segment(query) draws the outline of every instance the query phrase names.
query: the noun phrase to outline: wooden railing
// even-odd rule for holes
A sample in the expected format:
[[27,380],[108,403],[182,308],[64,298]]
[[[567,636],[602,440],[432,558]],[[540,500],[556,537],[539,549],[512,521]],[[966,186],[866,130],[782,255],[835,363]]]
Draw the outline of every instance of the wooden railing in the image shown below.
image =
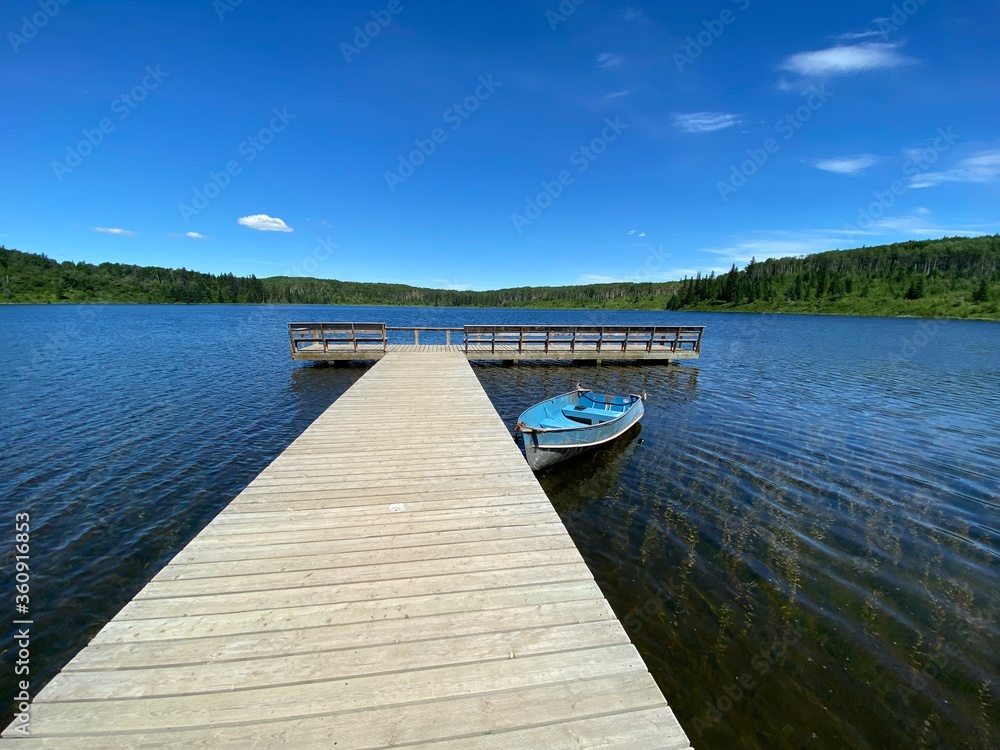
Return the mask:
[[335,323],[288,323],[292,354],[385,352],[402,337],[389,335],[412,332],[413,344],[420,345],[420,333],[428,333],[439,342],[443,332],[445,346],[452,346],[454,333],[462,334],[460,345],[467,355],[516,353],[528,355],[578,353],[610,354],[700,352],[704,326],[663,326],[467,325],[463,327],[388,327],[383,323]]
[[304,351],[323,352],[351,350],[355,352],[368,351],[378,351],[385,352],[388,344],[386,324],[382,323],[288,323],[292,354]]
[[465,352],[488,351],[492,353],[516,348],[517,353],[545,353],[553,351],[586,352],[622,352],[685,351],[700,352],[704,327],[700,326],[464,326]]
[[452,343],[452,333],[460,333],[464,330],[459,327],[390,327],[386,330],[396,332],[411,331],[413,335],[413,345],[420,345],[420,334],[423,332],[435,334],[443,332],[445,336],[445,345],[449,347]]

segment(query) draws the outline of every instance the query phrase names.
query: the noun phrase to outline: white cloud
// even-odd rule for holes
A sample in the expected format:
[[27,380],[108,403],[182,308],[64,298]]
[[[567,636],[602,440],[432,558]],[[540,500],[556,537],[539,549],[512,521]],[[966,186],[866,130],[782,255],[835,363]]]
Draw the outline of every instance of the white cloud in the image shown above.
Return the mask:
[[966,183],[987,183],[995,181],[1000,174],[1000,148],[981,152],[971,157],[963,159],[952,169],[936,172],[926,172],[913,177],[910,184],[911,188],[926,188],[949,182]]
[[135,236],[138,234],[133,231],[119,228],[109,227],[94,227],[93,230],[97,232],[123,236]]
[[778,258],[809,254],[845,247],[842,239],[829,232],[811,233],[772,232],[756,239],[736,239],[729,244],[719,247],[699,249],[704,253],[725,258],[728,264],[746,265],[753,258],[760,261],[770,258]]
[[863,155],[840,157],[828,159],[817,160],[811,163],[818,169],[844,175],[855,175],[863,172],[881,161],[880,157],[869,154],[861,154]]
[[[735,263],[740,267],[745,266],[753,257],[759,262],[769,258],[793,257],[835,250],[847,250],[869,245],[948,236],[975,236],[994,233],[1000,228],[1000,224],[974,224],[966,225],[955,223],[939,224],[931,219],[926,209],[918,209],[914,214],[873,220],[866,224],[864,230],[854,228],[759,232],[749,236],[732,238],[728,243],[717,247],[701,248],[701,252],[724,259],[727,264]],[[702,269],[703,276],[712,269]]]
[[427,282],[420,283],[419,286],[429,286],[435,289],[441,289],[459,291],[464,291],[473,290],[473,285],[469,282],[461,281],[456,278],[451,279],[443,278],[432,278]]
[[608,69],[620,66],[624,61],[623,55],[607,52],[599,54],[597,61],[598,67],[604,69]]
[[785,59],[779,69],[807,77],[827,77],[897,67],[911,60],[898,52],[899,44],[879,43],[863,43],[855,45],[839,45],[822,50],[798,52]]
[[[834,36],[833,39],[837,41],[854,41],[876,37],[880,37],[885,38],[886,36],[882,31],[874,30],[869,30],[861,32],[851,32]],[[877,22],[882,19],[876,19]]]
[[[886,217],[871,221],[864,231],[854,231],[849,235],[871,235],[884,237],[884,241],[902,241],[914,239],[954,236],[976,236],[995,233],[1000,228],[1000,224],[963,224],[955,223],[941,224],[933,220],[927,208],[918,208],[912,214],[892,217]],[[856,247],[858,242],[851,242],[850,247]]]
[[185,238],[195,239],[200,240],[207,239],[209,238],[205,235],[196,232],[191,231],[184,234]]
[[264,214],[259,214],[243,217],[238,220],[238,224],[260,231],[264,231],[285,232],[289,233],[295,231],[279,218],[274,218]]
[[693,278],[700,271],[704,277],[714,270],[717,275],[728,271],[729,267],[708,268],[703,269],[676,267],[657,269],[649,269],[641,266],[633,273],[618,275],[588,273],[579,275],[575,280],[575,284],[640,283],[658,283],[682,280],[685,276]]
[[712,112],[699,112],[695,113],[679,114],[674,116],[674,126],[686,133],[708,133],[723,130],[741,124],[742,120],[740,115],[730,113]]
[[618,98],[629,95],[631,90],[626,89],[625,90],[609,93],[604,97],[608,99],[613,99]]

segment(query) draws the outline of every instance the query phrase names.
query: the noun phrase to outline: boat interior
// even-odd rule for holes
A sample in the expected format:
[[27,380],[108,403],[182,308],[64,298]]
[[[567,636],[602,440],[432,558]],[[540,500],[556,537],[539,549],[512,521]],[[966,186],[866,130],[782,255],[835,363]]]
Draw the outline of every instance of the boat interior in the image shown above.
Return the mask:
[[635,397],[608,396],[586,392],[579,392],[578,397],[570,402],[549,401],[536,407],[543,413],[530,415],[537,420],[537,426],[543,429],[561,429],[600,424],[620,417],[635,400]]

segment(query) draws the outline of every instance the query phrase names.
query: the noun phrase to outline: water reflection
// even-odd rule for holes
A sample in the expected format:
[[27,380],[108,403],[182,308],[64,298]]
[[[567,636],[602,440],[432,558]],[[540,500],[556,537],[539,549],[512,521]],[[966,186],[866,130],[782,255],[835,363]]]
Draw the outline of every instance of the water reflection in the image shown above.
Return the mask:
[[[641,428],[601,451],[543,474],[540,480],[598,581],[698,750],[741,748],[1000,748],[1000,601],[995,593],[1000,575],[1000,433],[1000,326],[945,320],[929,335],[920,321],[669,313],[209,307],[87,307],[86,326],[77,307],[0,307],[0,357],[16,376],[0,379],[0,422],[6,442],[0,473],[0,509],[7,517],[28,507],[39,529],[36,552],[46,565],[33,585],[32,602],[48,617],[32,652],[38,688],[227,502],[367,368],[326,368],[289,362],[285,329],[287,320],[384,320],[391,325],[451,326],[473,323],[709,324],[702,360],[677,366],[476,365],[475,372],[510,429],[523,408],[581,383],[598,391],[649,393]],[[68,348],[36,353],[30,331],[62,331]],[[14,695],[8,638],[0,671],[0,697]]]

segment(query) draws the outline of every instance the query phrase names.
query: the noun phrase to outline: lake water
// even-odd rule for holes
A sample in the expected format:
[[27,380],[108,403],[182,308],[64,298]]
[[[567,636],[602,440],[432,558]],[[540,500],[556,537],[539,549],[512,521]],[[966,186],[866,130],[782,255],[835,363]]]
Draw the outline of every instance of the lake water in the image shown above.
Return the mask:
[[[397,325],[443,326],[468,323],[707,324],[702,360],[677,366],[476,365],[476,373],[509,427],[524,406],[582,383],[598,390],[649,393],[642,427],[609,448],[541,476],[541,482],[696,748],[997,748],[1000,740],[1000,323],[686,313],[219,306],[0,306],[0,425],[4,453],[0,469],[0,542],[10,623],[15,618],[12,574],[15,513],[31,514],[31,680],[35,693],[190,539],[367,368],[327,368],[290,362],[285,324],[293,320],[375,320]],[[13,626],[7,627],[0,678],[3,725],[11,719],[15,691]]]

